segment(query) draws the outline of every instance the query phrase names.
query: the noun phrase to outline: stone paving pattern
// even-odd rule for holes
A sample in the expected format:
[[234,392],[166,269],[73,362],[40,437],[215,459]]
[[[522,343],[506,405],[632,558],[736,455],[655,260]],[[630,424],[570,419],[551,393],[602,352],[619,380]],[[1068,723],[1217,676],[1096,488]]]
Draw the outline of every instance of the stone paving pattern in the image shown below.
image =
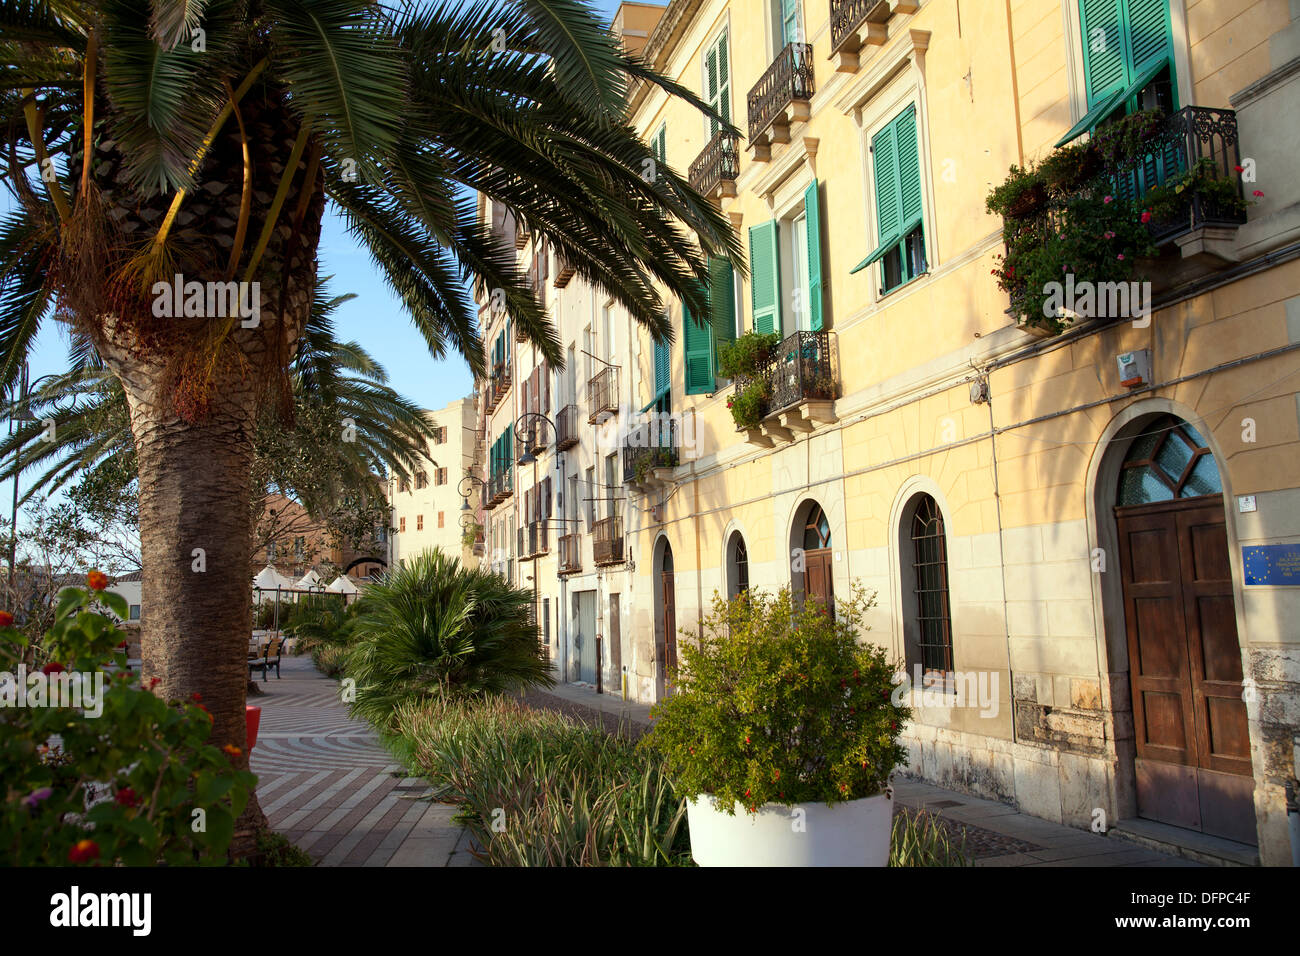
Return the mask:
[[366,722],[351,718],[340,699],[337,682],[317,672],[309,657],[284,658],[281,678],[257,683],[264,692],[248,701],[263,708],[257,743],[251,754],[251,768],[259,776],[258,798],[274,829],[281,832],[323,866],[478,866],[469,849],[469,838],[464,828],[452,822],[456,807],[422,799],[429,789],[426,781],[406,775]]

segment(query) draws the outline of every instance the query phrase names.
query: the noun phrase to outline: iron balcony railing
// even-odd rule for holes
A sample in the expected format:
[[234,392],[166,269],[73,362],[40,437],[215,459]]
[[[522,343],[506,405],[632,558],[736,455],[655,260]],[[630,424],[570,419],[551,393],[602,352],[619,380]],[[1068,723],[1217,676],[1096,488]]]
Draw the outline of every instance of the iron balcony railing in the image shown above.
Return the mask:
[[593,554],[594,562],[598,567],[624,562],[624,540],[621,516],[613,516],[597,521],[593,526]]
[[589,415],[589,423],[595,423],[604,412],[617,414],[618,408],[618,366],[609,366],[604,368],[590,379],[588,385]]
[[579,443],[578,420],[578,407],[574,404],[569,404],[560,410],[556,418],[556,448],[560,451],[566,450],[575,446]]
[[513,493],[513,471],[506,469],[498,472],[489,479],[489,500],[493,506],[510,497]]
[[832,351],[832,333],[828,331],[799,331],[784,339],[769,355],[767,361],[759,365],[754,376],[736,380],[734,387],[737,396],[744,389],[760,382],[766,386],[767,394],[762,404],[762,416],[767,417],[789,409],[806,401],[829,401],[835,398],[837,387]]
[[723,182],[734,182],[738,175],[738,147],[736,135],[720,129],[704,148],[690,167],[688,177],[690,185],[698,191],[708,196]]
[[647,413],[648,421],[630,430],[623,444],[623,469],[624,483],[644,483],[654,468],[675,466],[679,463],[678,440],[676,420],[667,414]]
[[870,18],[875,22],[883,22],[888,18],[890,11],[889,0],[830,0],[831,47],[833,52],[839,52],[846,44]]
[[489,412],[493,410],[508,391],[511,383],[511,376],[510,365],[503,363],[497,363],[492,370],[489,383],[487,408]]
[[582,568],[581,555],[581,535],[576,533],[559,536],[557,540],[558,550],[558,573],[565,574],[580,572]]
[[784,47],[748,95],[749,142],[758,142],[777,118],[796,100],[810,100],[814,92],[814,76],[812,46],[806,43],[791,43]]

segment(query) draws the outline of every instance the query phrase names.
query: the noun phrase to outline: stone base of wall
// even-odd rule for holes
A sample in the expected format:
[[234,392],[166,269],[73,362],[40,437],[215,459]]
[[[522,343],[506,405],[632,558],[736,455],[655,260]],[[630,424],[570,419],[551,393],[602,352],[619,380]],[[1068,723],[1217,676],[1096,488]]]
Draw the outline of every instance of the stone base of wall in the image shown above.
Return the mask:
[[1116,759],[1112,756],[1078,754],[962,732],[913,724],[902,739],[909,752],[908,773],[939,786],[980,797],[1005,802],[1022,811],[1050,821],[1086,829],[1091,827],[1100,808],[1108,825],[1118,819],[1112,796],[1115,792]]

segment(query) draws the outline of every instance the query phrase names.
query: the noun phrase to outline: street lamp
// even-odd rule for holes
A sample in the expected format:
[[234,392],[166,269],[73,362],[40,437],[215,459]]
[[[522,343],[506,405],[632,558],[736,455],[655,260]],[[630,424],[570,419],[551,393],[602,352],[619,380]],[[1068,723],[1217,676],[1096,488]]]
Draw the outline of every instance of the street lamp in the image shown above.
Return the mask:
[[[544,413],[536,412],[526,412],[517,419],[515,426],[516,439],[524,450],[524,454],[517,459],[519,465],[530,465],[536,463],[537,459],[533,453],[535,430],[543,425],[551,428],[553,434],[556,430],[554,424]],[[530,430],[528,424],[531,420],[533,424]]]

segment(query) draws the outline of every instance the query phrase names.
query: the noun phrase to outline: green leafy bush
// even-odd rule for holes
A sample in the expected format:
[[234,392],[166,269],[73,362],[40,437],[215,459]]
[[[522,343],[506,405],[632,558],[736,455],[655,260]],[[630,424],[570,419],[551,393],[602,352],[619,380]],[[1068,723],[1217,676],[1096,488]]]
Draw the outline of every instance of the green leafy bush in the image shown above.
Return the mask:
[[473,700],[436,698],[398,708],[389,743],[402,758],[432,782],[436,796],[464,807],[462,818],[479,849],[478,854],[487,864],[508,866],[691,865],[684,802],[667,775],[657,754],[642,750],[623,737],[554,712],[531,709],[519,702],[495,695]]
[[466,567],[436,548],[410,559],[370,586],[350,630],[352,638],[343,671],[357,682],[353,711],[383,729],[399,705],[443,695],[475,695],[554,683],[535,624],[531,619],[532,592],[517,588],[490,570]]
[[362,610],[364,599],[359,599],[349,604],[345,604],[342,596],[307,596],[300,600],[295,613],[283,628],[286,634],[296,638],[296,653],[309,652],[322,645],[342,646],[348,643],[357,619]]
[[746,385],[734,395],[728,398],[727,405],[738,428],[756,428],[762,422],[767,401],[771,393],[770,384],[765,380],[758,380]]
[[62,697],[63,706],[16,706],[16,681],[5,688],[7,705],[0,708],[0,843],[8,865],[123,864],[225,864],[235,822],[255,784],[255,775],[232,768],[233,746],[226,753],[207,743],[213,725],[201,702],[165,702],[143,687],[127,666],[123,633],[96,609],[96,604],[125,619],[128,606],[119,595],[98,592],[107,582],[93,571],[89,579],[95,591],[67,588],[58,597],[53,624],[37,650],[0,617],[0,671],[17,678],[20,666],[34,660],[49,677],[78,674],[92,691],[102,678],[102,712],[82,694],[81,705]]
[[1198,197],[1217,213],[1224,215],[1242,214],[1253,203],[1242,196],[1237,178],[1222,176],[1218,165],[1213,158],[1204,157],[1180,175],[1152,188],[1146,196],[1145,207],[1156,221],[1166,221],[1186,214],[1193,197]]
[[895,768],[906,761],[906,751],[897,741],[911,710],[892,703],[894,669],[879,646],[859,643],[863,614],[875,601],[857,586],[833,618],[812,600],[797,605],[786,588],[774,596],[753,590],[728,602],[716,593],[700,644],[685,640],[680,647],[682,666],[673,677],[677,692],[655,706],[656,723],[642,744],[662,752],[680,793],[689,798],[712,793],[720,808],[732,813],[737,803],[752,809],[765,804],[834,803],[872,796],[882,792]]
[[749,331],[730,342],[720,343],[717,350],[718,371],[724,377],[733,379],[740,378],[752,378],[762,366],[770,360],[771,354],[781,341],[781,336],[776,333],[762,333]]

